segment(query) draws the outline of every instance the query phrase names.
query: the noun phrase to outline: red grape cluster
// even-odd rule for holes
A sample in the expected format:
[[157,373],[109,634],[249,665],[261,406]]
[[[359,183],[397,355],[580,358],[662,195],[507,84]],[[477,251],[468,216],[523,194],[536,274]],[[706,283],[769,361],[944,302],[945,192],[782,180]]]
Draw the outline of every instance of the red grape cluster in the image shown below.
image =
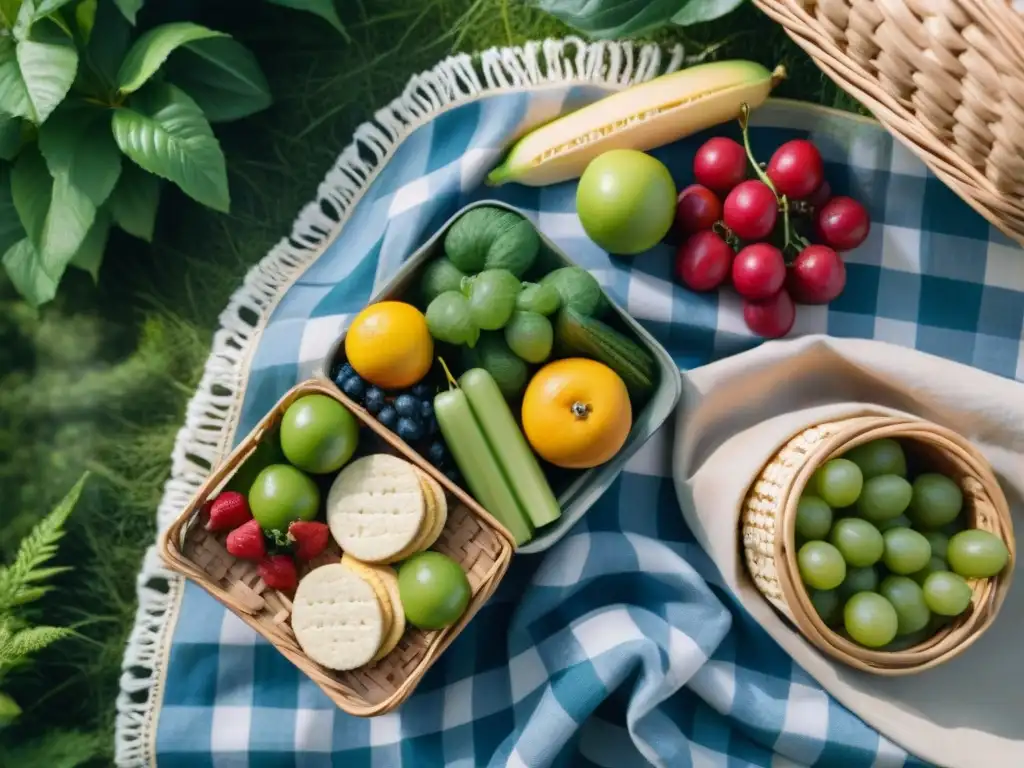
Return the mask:
[[[683,284],[695,291],[713,291],[728,280],[744,301],[744,320],[751,331],[765,338],[778,338],[789,332],[796,318],[795,302],[806,304],[825,304],[839,296],[846,283],[846,269],[839,253],[858,247],[868,235],[870,220],[864,207],[850,197],[832,196],[819,150],[809,140],[792,140],[778,147],[764,170],[757,164],[749,150],[745,121],[741,121],[746,146],[726,137],[714,137],[701,146],[694,159],[695,183],[683,189],[678,198],[676,226],[685,239],[676,256],[676,275]],[[812,243],[797,230],[799,222],[809,226],[818,242]],[[753,166],[758,178],[747,179],[748,167]]]

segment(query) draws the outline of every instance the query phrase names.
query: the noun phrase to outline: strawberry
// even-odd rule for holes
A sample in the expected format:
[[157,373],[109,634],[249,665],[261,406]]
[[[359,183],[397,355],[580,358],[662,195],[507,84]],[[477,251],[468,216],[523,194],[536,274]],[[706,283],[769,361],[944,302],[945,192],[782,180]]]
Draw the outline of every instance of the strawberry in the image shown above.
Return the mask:
[[290,591],[296,588],[298,580],[296,567],[292,558],[287,555],[275,555],[263,558],[258,567],[260,576],[268,587],[282,591]]
[[253,518],[246,499],[242,494],[232,491],[225,491],[216,497],[208,506],[208,519],[205,526],[208,531],[215,531],[234,530]]
[[257,521],[253,519],[245,523],[228,534],[226,541],[226,548],[228,552],[236,557],[245,559],[258,560],[266,556],[266,548],[263,533]]
[[289,526],[288,531],[289,537],[294,543],[294,553],[300,560],[309,561],[321,554],[327,547],[329,536],[329,529],[327,525],[320,522],[294,521]]

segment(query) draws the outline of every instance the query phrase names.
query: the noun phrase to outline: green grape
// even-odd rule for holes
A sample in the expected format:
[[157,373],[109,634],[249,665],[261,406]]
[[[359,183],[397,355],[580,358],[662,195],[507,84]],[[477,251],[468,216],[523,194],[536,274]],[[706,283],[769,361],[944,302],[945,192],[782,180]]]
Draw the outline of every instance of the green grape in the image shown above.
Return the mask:
[[924,598],[930,610],[934,613],[943,616],[957,616],[964,612],[970,604],[972,596],[971,589],[963,578],[956,574],[948,571],[933,572],[925,581],[923,587]]
[[812,478],[816,483],[817,495],[832,507],[837,508],[850,506],[855,503],[861,492],[863,484],[863,477],[858,466],[849,460],[840,458],[831,460],[818,469]]
[[924,533],[925,538],[928,540],[931,547],[933,557],[945,560],[947,557],[947,552],[950,539],[947,535],[938,531],[929,531]]
[[935,572],[949,570],[948,566],[945,560],[938,557],[932,556],[924,567],[920,570],[910,574],[910,577],[920,585],[923,585],[928,576]]
[[509,322],[516,305],[516,299],[523,285],[511,271],[503,269],[490,269],[484,271],[467,281],[464,290],[468,289],[469,306],[472,318],[478,327],[483,330],[499,330]]
[[545,361],[551,354],[554,338],[552,325],[548,318],[535,312],[515,310],[504,329],[504,337],[510,349],[519,357],[527,362],[536,364]]
[[861,494],[857,502],[857,509],[865,519],[876,523],[895,518],[901,515],[909,506],[913,490],[911,485],[905,478],[892,474],[874,476],[865,481]]
[[931,556],[931,548],[927,539],[917,531],[906,528],[894,528],[883,533],[884,547],[883,562],[890,571],[899,575],[908,575],[920,570],[926,566]]
[[918,526],[931,529],[940,528],[954,521],[961,511],[964,497],[959,486],[952,479],[940,474],[930,473],[918,476],[913,483],[913,493],[909,508],[908,515]]
[[956,534],[966,529],[966,522],[963,517],[958,516],[954,521],[940,528],[939,530],[950,538]]
[[844,627],[852,639],[861,645],[871,648],[879,648],[891,642],[897,634],[898,626],[898,619],[896,611],[892,604],[879,594],[871,592],[863,592],[855,595],[848,600],[844,608]]
[[430,334],[436,340],[456,345],[465,345],[471,348],[474,347],[479,338],[480,330],[471,317],[468,300],[460,293],[455,291],[445,291],[432,300],[426,309],[426,320]]
[[882,581],[878,592],[891,603],[896,612],[898,620],[897,635],[906,635],[920,631],[928,625],[931,617],[931,612],[925,601],[923,590],[916,582],[905,576],[889,576]]
[[552,286],[529,283],[524,283],[516,301],[516,309],[535,312],[545,316],[550,315],[557,311],[561,304],[561,296]]
[[799,549],[797,558],[799,570],[802,579],[805,584],[815,589],[822,590],[833,590],[841,584],[846,575],[846,564],[840,552],[832,545],[822,541],[812,541],[805,544]]
[[876,527],[883,533],[894,528],[908,528],[912,527],[912,521],[905,515],[900,515],[898,517],[876,523]]
[[1009,559],[1009,552],[1003,541],[992,533],[980,530],[968,530],[956,534],[949,540],[947,554],[948,563],[953,572],[966,578],[987,578],[996,575],[1006,567]]
[[820,540],[825,538],[828,534],[832,524],[832,510],[824,501],[817,497],[804,494],[799,501],[797,511],[795,524],[797,533],[807,540]]
[[867,592],[876,591],[879,581],[877,570],[874,566],[848,568],[846,577],[838,589],[841,598],[847,598],[860,592]]
[[856,447],[847,452],[843,457],[857,464],[861,470],[864,478],[868,479],[883,475],[894,475],[905,477],[907,473],[907,465],[904,452],[898,441],[891,439],[880,439]]
[[870,522],[857,518],[844,518],[837,521],[833,527],[829,537],[830,543],[839,550],[847,564],[858,567],[871,566],[881,558],[884,550],[883,536]]
[[808,594],[811,602],[819,616],[826,625],[830,626],[836,623],[841,617],[841,599],[835,590],[813,590]]

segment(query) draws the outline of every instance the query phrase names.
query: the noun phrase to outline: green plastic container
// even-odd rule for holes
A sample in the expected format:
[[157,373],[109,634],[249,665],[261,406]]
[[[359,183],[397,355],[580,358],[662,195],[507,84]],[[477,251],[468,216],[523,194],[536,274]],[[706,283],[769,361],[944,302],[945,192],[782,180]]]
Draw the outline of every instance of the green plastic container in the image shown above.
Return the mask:
[[[610,311],[604,320],[616,326],[648,350],[656,360],[659,373],[657,386],[653,395],[634,416],[633,426],[625,444],[612,460],[592,469],[572,472],[545,466],[561,507],[562,515],[558,521],[537,531],[534,539],[518,549],[518,553],[532,553],[544,551],[560,540],[610,486],[629,460],[671,415],[681,395],[681,376],[676,364],[666,350],[634,319],[609,297]],[[407,259],[391,279],[371,298],[370,303],[386,300],[400,300],[417,291],[420,272],[431,259],[442,252],[444,236],[451,225],[467,211],[483,206],[499,207],[516,213],[530,220],[524,212],[500,201],[486,200],[471,204],[458,212],[420,248]],[[567,266],[578,266],[541,232],[542,249],[537,262],[548,271]],[[332,345],[320,369],[321,375],[329,379],[331,370],[344,358],[343,335]]]

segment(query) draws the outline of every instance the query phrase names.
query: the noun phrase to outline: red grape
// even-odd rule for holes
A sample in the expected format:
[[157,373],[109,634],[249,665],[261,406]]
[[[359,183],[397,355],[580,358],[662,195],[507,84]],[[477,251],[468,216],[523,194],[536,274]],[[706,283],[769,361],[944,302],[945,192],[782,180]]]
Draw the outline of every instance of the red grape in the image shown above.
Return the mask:
[[723,218],[727,227],[743,240],[760,240],[770,234],[776,222],[778,201],[771,189],[761,181],[749,180],[741,183],[730,192],[725,200]]
[[707,291],[718,287],[727,276],[732,262],[733,252],[731,248],[720,235],[710,230],[703,230],[692,235],[681,245],[676,258],[676,274],[679,280],[690,289],[696,291]]
[[719,193],[725,193],[742,182],[746,178],[747,158],[743,146],[731,139],[724,137],[714,137],[701,146],[694,158],[694,175],[697,182]]
[[821,208],[831,199],[832,193],[831,188],[828,181],[823,181],[819,188],[806,199],[806,202],[816,210]]
[[787,278],[787,288],[796,301],[806,304],[826,304],[840,295],[846,284],[846,272],[844,263],[838,253],[828,246],[813,244],[803,249],[794,262]]
[[[862,244],[867,237],[870,229],[870,220],[866,210],[859,202],[849,197],[839,196],[833,198],[819,210],[817,220],[818,233],[824,243],[838,251],[852,250]],[[728,199],[725,208],[728,217]]]
[[766,173],[773,183],[778,193],[793,199],[801,199],[812,195],[824,182],[824,170],[821,155],[812,142],[800,139],[787,142],[780,146],[771,157],[766,169]]
[[772,297],[759,301],[745,300],[743,308],[744,320],[749,329],[756,334],[765,338],[778,338],[787,334],[792,328],[795,321],[796,308],[791,297],[785,290],[781,290]]
[[765,299],[777,293],[782,287],[786,277],[786,266],[781,250],[768,243],[756,243],[743,247],[737,254],[732,265],[732,283],[737,292],[745,298],[755,300]]
[[687,186],[679,195],[677,205],[676,224],[679,231],[684,234],[690,234],[700,231],[710,229],[722,216],[722,204],[718,197],[708,188],[698,184]]

